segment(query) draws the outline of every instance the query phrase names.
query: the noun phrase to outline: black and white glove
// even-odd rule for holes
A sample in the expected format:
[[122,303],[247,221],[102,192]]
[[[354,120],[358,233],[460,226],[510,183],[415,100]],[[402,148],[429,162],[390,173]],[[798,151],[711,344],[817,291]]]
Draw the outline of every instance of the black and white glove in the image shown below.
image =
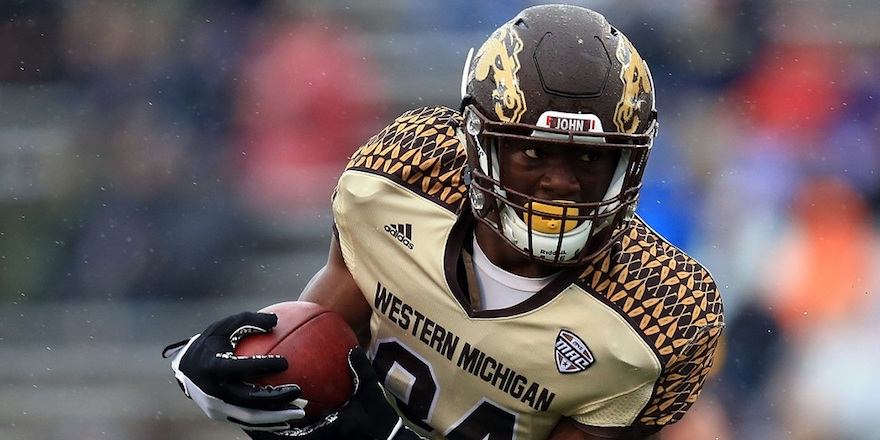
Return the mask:
[[303,409],[291,403],[300,396],[300,388],[295,384],[276,387],[258,387],[248,383],[249,379],[286,370],[288,364],[285,358],[278,356],[239,357],[234,355],[234,349],[239,340],[248,334],[269,332],[278,322],[275,314],[244,312],[214,322],[204,332],[165,348],[163,358],[173,356],[172,369],[181,388],[211,419],[229,421],[245,429],[270,431],[285,430],[292,426],[289,422],[301,419],[304,415]]
[[348,403],[341,409],[310,425],[274,432],[261,432],[244,430],[254,440],[276,440],[286,438],[293,438],[303,440],[335,440],[339,439],[358,440],[372,439],[377,440],[425,440],[424,438],[406,427],[395,409],[386,398],[384,389],[379,381],[370,361],[361,347],[356,347],[349,352],[349,366],[353,375],[355,391]]

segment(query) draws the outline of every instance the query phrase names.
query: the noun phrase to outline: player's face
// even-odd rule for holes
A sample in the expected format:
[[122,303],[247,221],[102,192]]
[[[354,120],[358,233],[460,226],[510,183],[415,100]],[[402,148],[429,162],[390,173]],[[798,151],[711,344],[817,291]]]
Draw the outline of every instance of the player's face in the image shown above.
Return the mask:
[[[502,174],[506,186],[514,191],[538,198],[552,200],[563,200],[578,203],[599,202],[604,198],[618,162],[619,151],[601,148],[579,147],[529,141],[506,140],[504,147],[500,149]],[[511,201],[522,206],[522,202],[511,195]]]

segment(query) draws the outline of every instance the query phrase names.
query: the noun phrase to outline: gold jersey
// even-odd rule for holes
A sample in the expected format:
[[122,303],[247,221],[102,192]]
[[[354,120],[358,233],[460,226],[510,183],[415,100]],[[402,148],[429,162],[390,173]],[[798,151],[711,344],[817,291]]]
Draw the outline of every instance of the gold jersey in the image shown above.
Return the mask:
[[696,399],[709,370],[723,323],[721,300],[711,277],[700,264],[667,242],[637,218],[623,240],[587,266],[568,269],[524,303],[505,309],[480,311],[473,303],[480,296],[468,285],[468,254],[474,221],[469,211],[462,174],[466,152],[455,130],[462,122],[459,114],[442,106],[413,110],[402,115],[358,150],[340,178],[333,204],[336,226],[345,262],[372,308],[370,353],[375,367],[401,411],[412,424],[434,438],[516,440],[544,439],[563,416],[588,426],[648,433],[679,419]]

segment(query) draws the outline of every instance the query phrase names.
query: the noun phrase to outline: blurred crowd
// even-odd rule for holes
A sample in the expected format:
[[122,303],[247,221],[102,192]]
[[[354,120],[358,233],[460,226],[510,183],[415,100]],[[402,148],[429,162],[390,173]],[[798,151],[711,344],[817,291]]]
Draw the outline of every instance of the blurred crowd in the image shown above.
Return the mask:
[[[531,1],[408,0],[382,1],[178,0],[17,0],[0,2],[0,302],[196,300],[230,294],[255,254],[295,252],[332,232],[328,201],[336,178],[351,151],[400,112],[419,105],[458,105],[461,64],[468,49]],[[650,66],[656,82],[661,129],[648,168],[639,211],[660,233],[708,265],[723,292],[727,320],[726,339],[702,399],[664,439],[880,439],[880,379],[876,346],[880,321],[880,86],[880,7],[872,0],[855,0],[842,5],[829,0],[687,0],[676,2],[572,1],[599,10],[628,35]]]

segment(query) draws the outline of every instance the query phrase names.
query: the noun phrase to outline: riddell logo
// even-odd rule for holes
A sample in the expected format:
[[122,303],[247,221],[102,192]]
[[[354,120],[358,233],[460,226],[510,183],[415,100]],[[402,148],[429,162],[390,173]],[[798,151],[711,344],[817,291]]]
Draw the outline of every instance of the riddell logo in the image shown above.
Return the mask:
[[401,243],[409,249],[411,250],[415,247],[412,241],[412,224],[389,224],[384,227],[384,230],[397,239]]
[[595,130],[596,122],[597,121],[589,119],[567,118],[549,115],[546,118],[546,126],[551,128],[572,131],[591,131]]
[[563,256],[567,254],[565,250],[561,250],[558,252],[554,251],[556,250],[551,251],[540,249],[539,251],[540,255],[553,256],[559,255]]

